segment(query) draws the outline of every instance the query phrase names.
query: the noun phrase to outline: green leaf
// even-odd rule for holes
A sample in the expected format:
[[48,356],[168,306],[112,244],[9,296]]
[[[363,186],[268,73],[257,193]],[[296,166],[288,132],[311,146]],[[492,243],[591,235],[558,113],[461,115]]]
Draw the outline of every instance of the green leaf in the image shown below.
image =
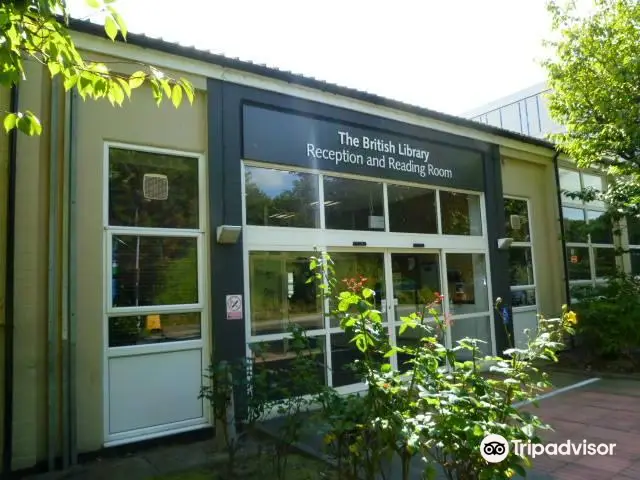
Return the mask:
[[373,290],[369,288],[364,288],[362,291],[362,296],[366,299],[373,297],[375,294],[374,290]]
[[174,107],[178,108],[180,106],[182,99],[183,94],[182,87],[178,84],[177,84],[173,86],[171,98]]
[[104,24],[105,31],[108,37],[114,42],[118,32],[118,26],[115,20],[111,16],[107,16],[105,20],[105,26]]
[[11,130],[16,127],[16,124],[18,119],[18,115],[14,113],[10,113],[5,116],[4,121],[5,122],[3,122],[5,130],[7,133]]
[[129,86],[133,89],[140,87],[144,82],[147,76],[146,72],[140,71],[135,71],[129,78]]
[[476,436],[483,436],[484,434],[484,433],[483,429],[477,424],[473,426],[473,434]]
[[27,110],[23,115],[19,117],[16,123],[17,128],[25,134],[31,136],[40,135],[42,131],[42,127],[38,118],[31,112]]
[[194,97],[194,89],[190,82],[186,79],[181,77],[179,81],[182,85],[185,93],[191,105],[192,103],[193,105]]
[[112,11],[112,15],[124,39],[126,39],[126,38],[128,31],[126,24],[123,18],[118,12]]
[[101,7],[99,0],[85,0],[85,3],[90,7],[94,9],[97,9]]

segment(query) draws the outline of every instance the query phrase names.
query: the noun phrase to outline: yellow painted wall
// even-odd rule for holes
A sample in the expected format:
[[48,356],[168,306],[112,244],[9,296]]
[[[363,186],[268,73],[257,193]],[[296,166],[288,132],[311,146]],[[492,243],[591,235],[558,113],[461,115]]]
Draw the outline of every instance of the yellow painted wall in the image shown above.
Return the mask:
[[103,425],[103,351],[105,339],[103,335],[103,299],[105,254],[103,225],[104,143],[108,141],[200,153],[207,153],[206,92],[198,92],[193,106],[189,106],[188,102],[176,110],[168,101],[157,107],[149,89],[134,92],[133,101],[122,108],[114,108],[107,102],[79,102],[77,139],[78,169],[78,250],[78,324],[77,331],[78,439],[80,450],[94,450],[102,447],[104,438]]
[[564,301],[564,276],[560,226],[555,185],[555,175],[553,165],[550,159],[546,159],[545,164],[539,164],[528,161],[502,157],[503,192],[505,196],[509,196],[528,199],[530,203],[531,221],[531,230],[537,287],[538,303],[540,313],[550,316],[559,314]]

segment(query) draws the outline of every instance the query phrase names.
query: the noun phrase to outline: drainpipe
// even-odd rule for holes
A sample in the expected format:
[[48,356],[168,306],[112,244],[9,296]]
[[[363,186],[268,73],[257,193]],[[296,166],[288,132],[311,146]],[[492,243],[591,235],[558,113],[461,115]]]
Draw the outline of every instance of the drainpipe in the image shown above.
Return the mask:
[[[12,471],[13,439],[13,390],[14,314],[14,274],[15,230],[15,210],[17,151],[17,130],[15,127],[9,135],[9,154],[8,177],[7,208],[6,272],[5,295],[5,325],[4,406],[3,453],[3,478],[7,478]],[[10,112],[16,112],[18,108],[18,87],[14,85],[11,89]]]
[[569,274],[568,261],[564,223],[562,208],[562,196],[560,182],[560,177],[558,163],[558,158],[561,151],[555,151],[553,158],[553,162],[555,174],[556,187],[558,207],[558,211],[561,229],[561,244],[563,255],[563,259],[564,285],[567,305],[570,306],[571,301],[571,297],[569,283]]
[[60,428],[59,407],[59,395],[58,380],[60,372],[59,351],[60,334],[59,325],[59,270],[58,266],[59,252],[58,232],[59,228],[59,190],[58,123],[60,84],[58,80],[54,79],[51,85],[51,106],[49,127],[50,143],[49,159],[48,212],[49,223],[48,228],[48,367],[48,463],[49,471],[53,471],[58,450]]

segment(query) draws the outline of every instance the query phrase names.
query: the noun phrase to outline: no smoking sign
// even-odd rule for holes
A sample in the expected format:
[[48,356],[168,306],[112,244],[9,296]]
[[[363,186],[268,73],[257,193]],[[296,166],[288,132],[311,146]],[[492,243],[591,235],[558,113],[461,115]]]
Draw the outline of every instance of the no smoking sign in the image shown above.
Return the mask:
[[234,294],[236,295],[226,295],[226,312],[227,320],[237,320],[243,318],[242,295]]

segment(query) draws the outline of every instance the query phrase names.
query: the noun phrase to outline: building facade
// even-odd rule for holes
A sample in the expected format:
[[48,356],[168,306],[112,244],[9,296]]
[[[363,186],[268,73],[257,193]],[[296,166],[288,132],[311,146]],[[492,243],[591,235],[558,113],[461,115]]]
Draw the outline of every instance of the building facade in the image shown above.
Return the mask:
[[[253,343],[267,343],[266,361],[284,365],[290,360],[286,329],[294,323],[303,327],[326,362],[317,375],[346,394],[363,388],[343,368],[355,354],[340,328],[327,316],[313,284],[307,283],[310,256],[317,250],[328,251],[335,260],[338,278],[366,275],[392,341],[397,341],[400,317],[416,310],[437,292],[444,294],[443,311],[455,319],[447,343],[470,335],[486,341],[486,353],[499,353],[508,343],[494,312],[494,298],[504,298],[517,344],[524,340],[523,329],[536,326],[536,314],[557,315],[565,299],[563,253],[556,173],[557,155],[549,142],[282,72],[131,34],[128,44],[106,41],[94,25],[74,24],[74,40],[92,58],[109,61],[124,73],[134,73],[130,60],[149,63],[190,80],[197,90],[194,106],[156,105],[150,91],[140,90],[121,109],[104,102],[85,102],[52,80],[38,65],[28,64],[28,80],[17,89],[18,108],[40,112],[46,130],[41,137],[3,136],[0,150],[9,161],[4,180],[14,184],[15,200],[7,223],[13,259],[9,269],[5,351],[10,352],[5,370],[5,458],[5,469],[23,469],[59,458],[67,465],[84,452],[212,426],[209,408],[198,396],[210,358],[233,360],[250,355]],[[10,102],[10,92],[2,92],[4,102]]]

